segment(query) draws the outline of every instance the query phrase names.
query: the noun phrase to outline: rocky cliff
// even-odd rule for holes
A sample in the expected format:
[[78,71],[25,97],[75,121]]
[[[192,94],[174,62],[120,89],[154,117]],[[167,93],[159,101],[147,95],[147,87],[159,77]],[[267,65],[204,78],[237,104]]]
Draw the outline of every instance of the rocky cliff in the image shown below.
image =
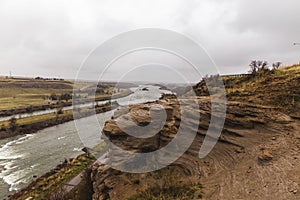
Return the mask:
[[[211,106],[209,97],[200,97],[196,96],[179,100],[175,98],[171,99],[164,99],[151,103],[132,105],[129,109],[121,108],[117,111],[113,119],[106,122],[103,132],[106,138],[118,147],[127,151],[143,153],[152,152],[162,148],[172,142],[181,127],[187,136],[192,132],[197,132],[196,136],[187,151],[169,166],[153,172],[143,173],[128,173],[119,171],[99,162],[92,167],[93,200],[112,199],[110,200],[129,199],[247,199],[299,199],[300,170],[299,166],[300,160],[299,152],[300,148],[300,123],[295,117],[294,119],[270,106],[262,106],[234,101],[228,101],[227,106],[227,112],[224,128],[216,146],[205,158],[200,159],[198,155],[209,125],[211,117]],[[151,113],[159,113],[160,109],[166,110],[166,123],[162,124],[162,130],[148,138],[142,138],[143,134],[149,133],[152,129],[140,131],[134,127],[138,125],[145,128],[151,121]],[[125,158],[120,155],[118,151],[110,151],[107,159],[109,163],[118,166],[127,165],[129,157]],[[192,117],[188,120],[182,121],[181,116],[183,112],[194,115],[197,105],[201,108],[197,112],[201,120],[195,120],[198,116]],[[141,160],[140,167],[151,166],[152,160]],[[120,128],[119,124],[126,124],[125,128]],[[137,138],[127,134],[128,132],[133,133]],[[165,152],[165,157],[172,152]]]

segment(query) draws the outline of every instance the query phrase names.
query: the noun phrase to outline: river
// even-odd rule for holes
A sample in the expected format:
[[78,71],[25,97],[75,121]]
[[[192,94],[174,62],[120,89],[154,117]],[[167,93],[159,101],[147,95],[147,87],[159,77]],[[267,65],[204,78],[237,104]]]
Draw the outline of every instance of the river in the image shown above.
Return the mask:
[[[59,164],[66,158],[74,157],[80,154],[83,146],[76,129],[74,121],[73,121],[62,124],[41,130],[36,133],[19,136],[0,140],[0,199],[7,198],[8,195],[24,187],[32,181],[34,176],[40,176],[52,169]],[[171,93],[166,90],[160,90],[159,87],[146,85],[147,86],[140,86],[137,88],[132,88],[133,93],[130,95],[116,100],[120,105],[124,105],[147,102],[157,100],[164,93]],[[101,135],[98,130],[99,124],[93,124],[92,116],[80,119],[82,124],[83,123],[87,124],[89,128],[88,138],[84,139],[99,144]],[[115,110],[103,113],[97,115],[100,125],[103,126],[105,121],[109,119],[113,114]],[[147,87],[148,90],[143,90],[141,89]]]

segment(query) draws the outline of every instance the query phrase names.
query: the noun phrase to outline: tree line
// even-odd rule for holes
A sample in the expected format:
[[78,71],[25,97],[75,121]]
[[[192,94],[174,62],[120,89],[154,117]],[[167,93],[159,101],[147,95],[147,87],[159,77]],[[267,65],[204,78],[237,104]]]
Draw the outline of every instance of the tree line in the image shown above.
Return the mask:
[[[249,63],[250,68],[249,73],[253,75],[255,75],[259,73],[259,72],[263,72],[270,71],[269,63],[267,61],[261,60],[252,60],[250,64]],[[276,62],[272,64],[272,68],[273,70],[277,70],[282,64],[281,62]]]

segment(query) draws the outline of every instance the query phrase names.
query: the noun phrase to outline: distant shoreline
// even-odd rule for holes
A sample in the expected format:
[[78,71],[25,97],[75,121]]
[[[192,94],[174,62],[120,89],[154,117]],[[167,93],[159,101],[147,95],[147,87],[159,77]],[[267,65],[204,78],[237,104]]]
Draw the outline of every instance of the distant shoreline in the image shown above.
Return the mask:
[[[71,101],[69,102],[62,102],[55,104],[48,104],[32,106],[25,107],[12,109],[2,110],[0,110],[0,117],[7,117],[15,115],[30,113],[40,111],[44,111],[44,110],[60,108],[71,106],[72,106],[72,102]],[[133,91],[127,91],[122,93],[110,96],[100,97],[95,98],[95,100],[96,102],[101,101],[113,100],[119,98],[125,97],[133,93],[131,92]],[[91,99],[91,103],[93,100],[94,99]]]
[[[50,117],[37,122],[35,122],[22,125],[18,125],[18,127],[16,130],[12,131],[7,127],[1,127],[0,130],[0,139],[3,139],[13,137],[19,135],[23,135],[33,133],[35,133],[40,130],[50,127],[65,123],[74,120],[73,114],[72,110],[68,111],[65,111],[66,113],[60,115],[51,113],[52,114],[46,114],[44,115]],[[117,102],[113,102],[111,103],[107,103],[103,105],[95,106],[95,110],[96,114],[107,112],[112,110],[118,107],[119,106]],[[90,116],[94,114],[93,110],[83,110],[80,114],[79,118],[82,118]]]

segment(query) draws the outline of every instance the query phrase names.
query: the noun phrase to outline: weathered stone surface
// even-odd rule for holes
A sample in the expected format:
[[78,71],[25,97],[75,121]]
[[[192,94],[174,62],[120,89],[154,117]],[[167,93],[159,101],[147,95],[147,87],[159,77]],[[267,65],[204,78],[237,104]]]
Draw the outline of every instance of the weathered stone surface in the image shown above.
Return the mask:
[[[156,102],[131,106],[127,113],[120,109],[120,115],[107,122],[103,130],[108,139],[114,144],[131,152],[151,152],[166,146],[177,134],[179,126],[183,127],[188,137],[196,126],[198,133],[189,149],[175,162],[168,167],[157,171],[143,174],[130,174],[103,167],[93,167],[92,177],[94,192],[93,200],[109,198],[113,200],[124,199],[144,191],[148,188],[161,183],[165,175],[177,177],[171,184],[181,183],[187,180],[202,183],[205,187],[205,199],[229,199],[236,197],[247,199],[250,193],[257,199],[268,199],[274,195],[288,199],[297,199],[299,192],[299,187],[293,187],[291,192],[287,191],[287,176],[291,179],[300,172],[298,168],[300,159],[294,159],[298,154],[298,150],[290,150],[289,145],[294,145],[299,141],[292,137],[297,136],[296,129],[291,125],[293,121],[288,117],[270,107],[253,105],[236,102],[228,102],[225,126],[219,141],[210,154],[202,160],[198,158],[200,148],[210,121],[210,103],[208,98],[195,98],[180,99],[180,107],[176,99],[164,99]],[[135,133],[141,130],[134,128],[138,125],[144,126],[151,121],[149,112],[151,107],[156,104],[167,108],[167,119],[161,131],[149,138],[136,138],[127,134],[130,130]],[[109,156],[111,163],[124,164],[132,158],[124,158],[121,152],[116,151]],[[190,103],[196,100],[198,101],[200,121],[196,120],[195,112],[190,112],[197,110],[197,105]],[[282,151],[288,153],[279,159],[275,156]],[[189,116],[187,121],[182,120],[183,112]],[[290,174],[281,173],[285,168],[289,169]],[[119,123],[127,125],[121,129],[117,127]],[[259,162],[271,161],[267,165],[263,165]],[[154,112],[159,112],[160,108],[155,106]],[[165,152],[165,156],[172,152]],[[140,132],[141,136],[146,133]],[[271,139],[276,136],[276,140]]]

